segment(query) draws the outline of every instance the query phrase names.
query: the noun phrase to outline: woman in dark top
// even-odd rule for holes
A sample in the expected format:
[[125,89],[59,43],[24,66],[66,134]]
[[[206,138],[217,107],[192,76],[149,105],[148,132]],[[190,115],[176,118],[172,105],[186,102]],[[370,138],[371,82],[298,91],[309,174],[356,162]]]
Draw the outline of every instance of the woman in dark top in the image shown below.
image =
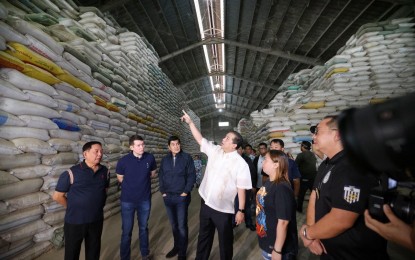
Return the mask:
[[266,154],[263,164],[263,171],[269,176],[269,180],[265,182],[257,193],[256,222],[256,229],[260,246],[264,259],[295,259],[298,251],[298,242],[296,222],[296,204],[293,191],[288,178],[288,159],[283,151],[272,150]]

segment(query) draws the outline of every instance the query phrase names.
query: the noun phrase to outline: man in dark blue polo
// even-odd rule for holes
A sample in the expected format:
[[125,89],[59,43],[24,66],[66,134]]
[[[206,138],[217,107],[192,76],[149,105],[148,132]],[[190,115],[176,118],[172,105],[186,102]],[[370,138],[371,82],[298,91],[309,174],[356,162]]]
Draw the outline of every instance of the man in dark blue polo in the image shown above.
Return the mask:
[[151,209],[151,178],[155,177],[156,171],[156,162],[153,155],[144,151],[145,146],[143,138],[138,135],[132,135],[129,140],[131,152],[119,160],[116,167],[117,178],[121,185],[121,206],[122,228],[122,232],[120,248],[120,258],[123,260],[129,260],[131,255],[131,239],[134,222],[134,217],[136,211],[139,228],[139,234],[140,248],[142,259],[150,259],[148,227],[148,221]]
[[60,176],[52,198],[66,208],[64,228],[65,244],[65,260],[78,260],[82,243],[85,238],[85,259],[92,260],[98,260],[100,256],[101,237],[103,226],[103,209],[106,199],[106,194],[109,183],[109,172],[107,168],[100,164],[103,155],[103,151],[101,143],[95,141],[86,143],[83,147],[83,151],[84,161],[72,167],[67,171],[63,172]]
[[159,172],[159,187],[163,197],[168,217],[172,227],[174,242],[174,246],[172,250],[166,254],[166,258],[172,258],[178,254],[178,259],[182,260],[186,259],[186,255],[188,242],[188,226],[187,222],[188,216],[188,209],[191,199],[191,191],[196,179],[195,167],[191,156],[181,150],[181,146],[180,139],[176,136],[171,136],[168,140],[168,147],[170,152],[162,159]]

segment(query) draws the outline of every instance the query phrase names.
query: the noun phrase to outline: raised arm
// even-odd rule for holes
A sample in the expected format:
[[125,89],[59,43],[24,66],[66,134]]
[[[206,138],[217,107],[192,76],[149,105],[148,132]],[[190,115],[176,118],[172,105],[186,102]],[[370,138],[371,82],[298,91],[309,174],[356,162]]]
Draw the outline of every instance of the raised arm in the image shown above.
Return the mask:
[[203,136],[202,136],[200,132],[195,125],[188,114],[183,110],[182,110],[184,114],[181,118],[182,121],[186,122],[189,126],[191,131],[194,138],[197,142],[200,146],[201,145]]

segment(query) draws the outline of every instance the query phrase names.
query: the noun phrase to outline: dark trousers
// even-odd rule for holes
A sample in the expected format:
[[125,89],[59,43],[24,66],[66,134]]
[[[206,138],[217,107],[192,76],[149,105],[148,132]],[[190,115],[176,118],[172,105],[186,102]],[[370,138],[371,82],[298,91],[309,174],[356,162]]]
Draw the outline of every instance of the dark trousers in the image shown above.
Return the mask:
[[93,223],[83,224],[70,224],[65,222],[64,226],[65,248],[65,260],[79,260],[80,253],[82,241],[85,240],[85,260],[99,260],[100,255],[101,241],[101,236],[103,228],[103,221],[98,221]]
[[233,214],[225,213],[217,211],[211,208],[205,204],[202,198],[200,213],[200,224],[196,256],[196,260],[208,260],[213,243],[215,232],[216,228],[218,232],[219,245],[220,251],[220,260],[231,260],[233,256],[233,235],[232,220]]
[[305,195],[307,191],[308,190],[312,191],[314,180],[315,179],[301,179],[300,188],[298,197],[297,202],[297,210],[298,212],[302,212],[304,199]]
[[177,194],[168,194],[163,198],[167,213],[172,229],[174,240],[174,248],[178,250],[179,257],[186,257],[188,242],[188,222],[187,224],[188,216],[188,207],[191,200],[190,193],[186,196],[181,196]]

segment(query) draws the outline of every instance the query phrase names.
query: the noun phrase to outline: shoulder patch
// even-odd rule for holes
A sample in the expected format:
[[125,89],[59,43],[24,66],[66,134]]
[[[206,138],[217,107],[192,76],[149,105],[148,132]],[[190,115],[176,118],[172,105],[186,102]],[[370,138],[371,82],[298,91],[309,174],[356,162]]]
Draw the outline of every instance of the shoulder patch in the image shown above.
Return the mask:
[[359,201],[360,197],[360,189],[353,186],[344,186],[344,200],[350,204],[354,203]]

